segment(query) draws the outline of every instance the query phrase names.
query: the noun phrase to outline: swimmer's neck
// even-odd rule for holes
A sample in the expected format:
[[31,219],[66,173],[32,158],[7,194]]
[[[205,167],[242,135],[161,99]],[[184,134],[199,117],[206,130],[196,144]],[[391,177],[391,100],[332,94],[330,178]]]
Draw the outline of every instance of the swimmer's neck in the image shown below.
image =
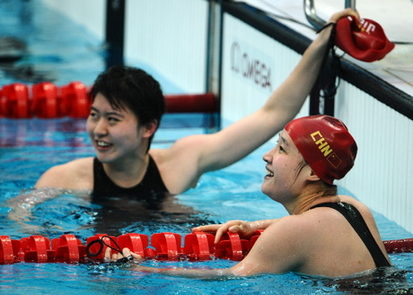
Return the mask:
[[141,182],[146,172],[149,162],[149,154],[145,153],[144,155],[130,159],[121,162],[111,163],[103,163],[103,168],[106,174],[114,183],[123,187],[131,187]]
[[340,202],[340,197],[337,195],[335,186],[330,189],[327,189],[324,187],[317,185],[311,185],[306,187],[305,187],[299,195],[295,197],[294,201],[289,204],[284,204],[284,206],[290,215],[296,215],[301,214],[307,211],[312,208],[312,207],[322,203],[336,202]]

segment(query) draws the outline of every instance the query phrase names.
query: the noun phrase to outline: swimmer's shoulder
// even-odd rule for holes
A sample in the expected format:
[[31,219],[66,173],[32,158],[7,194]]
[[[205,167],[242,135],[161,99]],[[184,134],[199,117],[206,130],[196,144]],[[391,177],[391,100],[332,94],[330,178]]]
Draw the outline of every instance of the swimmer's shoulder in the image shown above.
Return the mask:
[[171,194],[179,194],[195,186],[201,174],[199,167],[199,153],[194,147],[193,141],[197,141],[195,136],[189,136],[191,137],[181,139],[174,143],[171,147],[164,149],[151,149],[149,153],[155,162],[159,171],[163,181]]
[[[289,247],[296,248],[297,253],[306,254],[299,251],[301,247],[308,249],[312,248],[315,243],[313,240],[320,241],[323,236],[329,235],[330,232],[334,230],[337,225],[335,224],[336,219],[340,220],[340,216],[334,216],[334,214],[339,214],[332,210],[330,210],[323,212],[315,212],[315,210],[310,210],[300,214],[294,215],[290,215],[280,218],[266,229],[264,233],[278,241],[280,239],[289,243]],[[309,242],[311,246],[307,245]]]
[[[311,224],[323,224],[323,227],[321,227],[326,233],[335,231],[333,229],[337,229],[341,226],[342,230],[347,229],[353,231],[352,227],[349,227],[349,223],[345,217],[339,211],[326,207],[318,207],[320,208],[315,208],[304,213],[302,215],[306,217]],[[361,215],[364,220],[367,224],[370,230],[377,240],[379,239],[379,235],[377,227],[374,220],[374,216],[368,206],[351,196],[345,195],[339,195],[340,202],[349,204],[356,208]]]
[[353,205],[360,213],[368,224],[374,224],[374,218],[372,213],[369,207],[355,198],[347,195],[340,195],[339,197],[341,202],[344,202]]
[[35,186],[37,188],[44,188],[48,187],[57,188],[77,190],[92,190],[93,186],[93,157],[87,157],[74,160],[60,165],[54,166],[50,168],[40,177]]
[[313,226],[313,223],[309,221],[314,221],[312,216],[308,216],[305,212],[304,214],[292,215],[288,215],[280,218],[275,222],[270,225],[266,230],[277,232],[284,232],[289,234],[298,235],[302,235],[317,228],[316,226]]

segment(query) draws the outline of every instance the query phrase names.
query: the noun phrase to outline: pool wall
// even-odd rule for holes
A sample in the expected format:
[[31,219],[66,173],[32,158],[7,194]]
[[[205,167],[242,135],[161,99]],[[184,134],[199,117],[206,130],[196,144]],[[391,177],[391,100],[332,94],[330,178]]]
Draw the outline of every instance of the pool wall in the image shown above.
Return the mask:
[[178,93],[204,93],[206,89],[208,6],[208,1],[179,0],[171,1],[157,0],[145,1],[106,1],[102,0],[84,1],[79,0],[63,1],[43,0],[44,3],[67,15],[74,21],[82,24],[90,31],[103,41],[105,41],[106,12],[107,6],[115,6],[122,2],[124,2],[125,11],[124,46],[124,59],[126,63],[141,67],[148,71],[160,81],[163,87],[169,94]]
[[[213,91],[221,98],[221,115],[224,122],[232,122],[255,110],[262,105],[272,89],[276,88],[287,76],[299,59],[303,49],[290,49],[283,39],[266,27],[275,21],[250,8],[245,15],[234,13],[240,4],[223,4],[223,14],[211,14],[210,5],[217,5],[214,1],[199,0],[147,1],[125,1],[125,60],[128,64],[142,66],[151,72],[164,83],[168,83],[168,92],[182,92],[187,93]],[[339,184],[347,188],[370,207],[413,233],[413,220],[410,215],[413,210],[413,173],[411,167],[413,163],[413,126],[411,109],[413,98],[405,93],[396,91],[383,81],[362,71],[357,72],[357,66],[345,63],[345,70],[334,104],[334,115],[346,123],[358,142],[359,152],[354,169]],[[80,23],[103,40],[105,17],[106,1],[85,1],[78,0],[62,1],[42,0],[46,3],[65,13],[75,21]],[[214,40],[222,41],[217,54],[216,45],[210,37],[211,28],[222,37]],[[211,58],[218,58],[219,71],[211,70]],[[308,100],[300,112],[299,116],[311,113]],[[367,77],[373,81],[370,86],[362,82]],[[211,79],[218,85],[218,89],[211,88]],[[258,22],[251,18],[251,14],[256,14]]]

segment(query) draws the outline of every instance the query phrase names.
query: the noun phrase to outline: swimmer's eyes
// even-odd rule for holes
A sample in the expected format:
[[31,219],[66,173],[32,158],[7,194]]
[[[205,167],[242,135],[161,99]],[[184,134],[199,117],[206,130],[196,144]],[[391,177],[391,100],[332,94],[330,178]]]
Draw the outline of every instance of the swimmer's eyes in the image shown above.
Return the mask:
[[114,124],[120,121],[121,120],[115,117],[108,117],[108,122],[112,124]]
[[286,152],[282,145],[281,146],[280,142],[277,142],[277,144],[275,148],[275,150],[278,150],[278,153],[284,153]]
[[[108,124],[113,124],[117,123],[122,120],[118,117],[113,115],[106,115],[106,120],[110,123]],[[91,110],[89,114],[89,118],[93,119],[94,120],[98,120],[101,116],[97,111],[93,110]]]
[[98,116],[96,112],[92,110],[91,112],[90,110],[89,117],[93,119],[94,119],[98,117]]

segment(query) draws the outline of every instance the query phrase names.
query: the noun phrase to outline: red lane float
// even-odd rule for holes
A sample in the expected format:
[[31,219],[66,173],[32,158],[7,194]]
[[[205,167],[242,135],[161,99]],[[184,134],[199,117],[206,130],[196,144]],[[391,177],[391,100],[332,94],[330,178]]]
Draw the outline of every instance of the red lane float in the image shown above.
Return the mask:
[[226,258],[237,261],[241,261],[250,249],[249,246],[249,241],[244,239],[240,239],[237,233],[228,232],[228,233],[224,235],[222,239],[217,243],[215,254],[217,258],[225,259]]
[[[35,235],[17,240],[13,240],[6,236],[0,236],[0,264],[11,264],[19,262],[34,262],[38,263],[53,262],[75,263],[98,262],[103,262],[105,252],[108,246],[117,249],[127,248],[146,259],[169,260],[182,260],[201,261],[213,259],[227,259],[239,261],[245,257],[259,237],[262,232],[257,232],[247,239],[241,239],[237,233],[226,233],[218,243],[214,245],[214,237],[211,233],[195,232],[185,236],[183,248],[181,244],[181,235],[174,233],[166,232],[151,234],[151,244],[147,235],[135,233],[129,233],[116,237],[100,234],[87,238],[85,246],[75,235],[67,234],[52,240],[39,235]],[[396,240],[384,241],[387,253],[413,252],[413,239],[402,239]]]
[[185,236],[185,245],[183,249],[183,253],[191,260],[199,260],[197,261],[209,260],[213,258],[214,254],[215,245],[214,244],[214,237],[212,234],[201,232],[195,232]]
[[2,95],[0,98],[0,116],[11,118],[31,118],[30,108],[29,93],[29,89],[26,85],[19,83],[14,83],[12,84],[3,86],[2,91]]
[[203,94],[199,94],[177,95],[166,95],[165,98],[166,108],[167,112],[172,113],[210,113],[217,112],[218,107],[216,99],[214,94],[210,93]]
[[29,86],[19,83],[15,83],[3,86],[0,92],[0,117],[12,118],[17,119],[22,119],[35,117],[47,119],[54,118],[58,118],[68,116],[76,118],[86,118],[90,110],[90,101],[87,87],[82,82],[72,82],[65,86],[59,87],[50,82],[42,82]]
[[141,256],[142,257],[151,258],[155,257],[155,252],[152,248],[148,248],[148,238],[146,235],[134,233],[128,233],[130,234],[125,234],[118,237],[117,238],[118,245],[122,248],[128,248],[133,252]]
[[[88,87],[80,81],[75,81],[60,87],[50,82],[43,82],[35,84],[30,87],[21,83],[15,83],[3,86],[0,90],[0,117],[22,119],[35,117],[47,119],[65,117],[67,116],[75,118],[87,118],[90,110],[90,100]],[[218,111],[218,105],[215,96],[210,92],[205,94],[171,95],[165,95],[166,111],[170,113],[212,113]]]
[[[105,252],[108,246],[112,248],[119,249],[128,248],[146,259],[169,260],[180,260],[187,259],[193,261],[199,261],[208,260],[216,258],[227,259],[240,260],[248,253],[250,242],[249,240],[240,239],[239,235],[235,233],[231,233],[224,236],[218,244],[214,245],[214,237],[211,233],[197,232],[186,235],[184,241],[184,247],[181,246],[181,238],[180,234],[164,232],[166,233],[156,233],[151,235],[151,245],[147,236],[142,234],[130,233],[115,237],[102,234],[97,234],[86,239],[86,246],[77,238],[73,235],[69,234],[64,235],[51,241],[45,237],[37,235],[22,238],[19,240],[13,240],[6,236],[0,236],[0,264],[11,264],[19,262],[32,262],[41,263],[50,262],[83,263],[90,261],[103,262]],[[104,243],[95,243],[99,242],[103,239]]]
[[396,253],[409,252],[413,252],[413,238],[409,238],[411,239],[406,239],[390,240],[384,241],[385,248],[388,253]]
[[75,118],[85,118],[89,115],[90,109],[89,89],[81,82],[76,81],[68,84],[62,87],[61,88],[61,95],[62,99],[61,104],[61,113],[65,116],[69,116]]
[[71,234],[67,234],[52,240],[52,247],[54,255],[54,261],[59,262],[75,263],[82,262],[86,256],[86,252],[85,247],[80,240]]
[[14,251],[14,249],[12,241],[8,236],[0,236],[0,264],[10,264],[15,262],[16,261],[17,251]]
[[52,83],[48,82],[44,82],[33,85],[32,90],[31,113],[33,116],[41,118],[57,118],[62,116],[59,109],[59,103],[61,98],[58,94],[58,90],[57,86]]

